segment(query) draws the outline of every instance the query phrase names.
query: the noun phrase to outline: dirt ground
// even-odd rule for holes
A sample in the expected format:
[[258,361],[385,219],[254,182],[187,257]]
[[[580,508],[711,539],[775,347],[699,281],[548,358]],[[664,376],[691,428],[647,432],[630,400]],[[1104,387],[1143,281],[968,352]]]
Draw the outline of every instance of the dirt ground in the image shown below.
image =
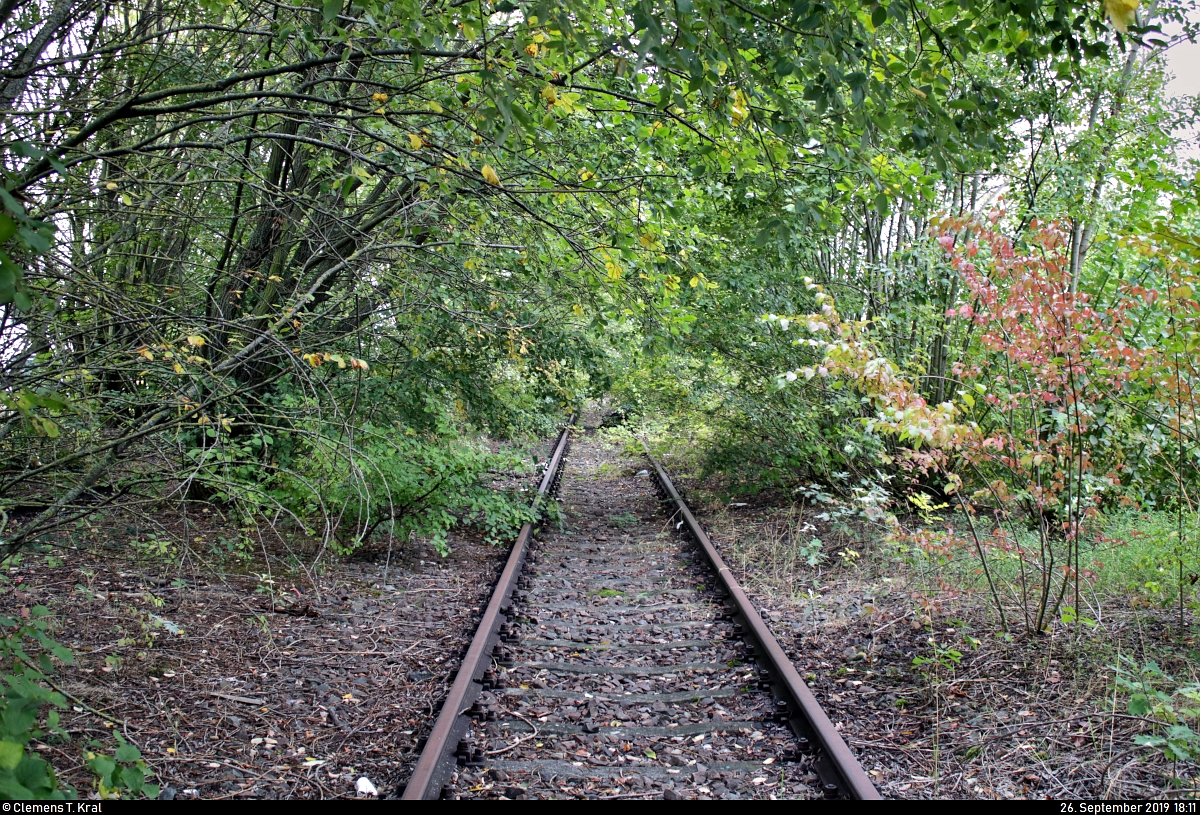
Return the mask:
[[[1200,767],[1188,762],[1169,763],[1159,751],[1134,744],[1136,736],[1163,732],[1158,723],[1126,713],[1127,693],[1116,688],[1113,667],[1121,655],[1141,663],[1152,659],[1182,683],[1197,681],[1196,620],[1189,614],[1182,637],[1172,612],[1125,608],[1113,601],[1095,628],[1081,630],[1056,624],[1044,637],[1004,637],[984,595],[962,591],[918,573],[868,540],[849,540],[815,517],[818,513],[774,504],[769,499],[753,505],[702,504],[698,513],[737,576],[773,626],[774,632],[885,797],[977,799],[1135,799],[1196,796]],[[816,568],[780,561],[780,536],[805,523],[809,534],[825,542],[824,563]],[[837,553],[850,546],[858,553],[848,562]]]
[[[9,590],[0,594],[0,610],[11,615],[41,603],[51,610],[57,639],[76,653],[75,663],[58,669],[53,682],[71,699],[62,721],[71,741],[48,739],[35,747],[82,796],[95,797],[94,782],[82,759],[85,746],[96,738],[100,749],[112,753],[111,729],[118,728],[139,748],[166,797],[216,799],[243,797],[300,798],[356,797],[358,779],[366,777],[384,796],[397,787],[422,727],[435,712],[498,573],[505,551],[458,537],[448,559],[423,546],[395,554],[391,563],[340,562],[318,575],[268,573],[267,561],[221,563],[183,556],[164,567],[164,558],[134,559],[121,540],[121,523],[96,521],[92,535],[114,547],[102,554],[71,550],[29,555],[8,573]],[[196,547],[226,531],[214,520],[192,539]]]
[[[280,569],[280,552],[240,560],[219,544],[230,531],[212,511],[192,519],[187,548],[163,550],[126,519],[94,519],[73,548],[28,554],[8,572],[0,613],[17,614],[40,603],[51,610],[56,637],[78,657],[55,673],[55,686],[71,699],[62,719],[70,741],[49,738],[34,746],[84,798],[97,795],[83,756],[90,741],[111,752],[116,727],[141,749],[166,798],[354,798],[363,777],[384,797],[404,781],[420,738],[428,731],[506,553],[457,535],[445,560],[427,547],[413,546],[372,562],[327,562],[324,570]],[[694,507],[796,664],[885,796],[903,798],[1150,798],[1168,793],[1168,776],[1194,780],[1200,772],[1133,743],[1135,736],[1158,731],[1148,720],[1127,714],[1110,668],[1120,654],[1159,661],[1164,670],[1186,679],[1197,665],[1194,639],[1177,635],[1166,612],[1114,612],[1077,641],[1075,631],[1059,628],[1036,640],[1000,637],[983,598],[935,585],[861,541],[852,564],[836,556],[836,533],[810,520],[830,551],[818,568],[783,567],[769,544],[793,509],[768,502],[736,507],[695,502]],[[939,650],[960,652],[958,661],[924,662]],[[1174,795],[1194,796],[1196,783],[1184,782]],[[635,457],[618,466],[643,467]]]

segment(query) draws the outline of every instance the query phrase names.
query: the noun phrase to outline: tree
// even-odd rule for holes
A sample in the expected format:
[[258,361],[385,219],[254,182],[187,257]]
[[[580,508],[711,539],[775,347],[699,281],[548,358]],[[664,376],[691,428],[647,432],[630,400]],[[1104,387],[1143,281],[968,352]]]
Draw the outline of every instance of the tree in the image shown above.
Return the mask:
[[[928,186],[924,176],[885,159],[891,145],[923,155],[941,172],[964,164],[963,154],[992,149],[1009,121],[968,63],[977,58],[1005,59],[1021,69],[1050,54],[1064,65],[1104,55],[1103,22],[1076,4],[743,3],[419,4],[401,1],[282,6],[251,1],[138,5],[59,0],[3,7],[5,206],[14,231],[3,273],[7,463],[1,493],[36,512],[5,538],[12,548],[123,493],[119,462],[157,446],[155,471],[194,484],[211,450],[251,435],[262,463],[286,469],[288,456],[271,456],[267,437],[295,433],[298,444],[334,444],[353,460],[353,430],[364,416],[361,383],[382,375],[402,398],[387,418],[421,427],[430,399],[462,403],[464,415],[503,425],[495,375],[511,368],[559,404],[575,398],[569,370],[598,372],[596,344],[578,336],[588,316],[603,323],[634,315],[653,331],[679,335],[695,320],[679,307],[680,280],[699,279],[698,270],[664,239],[698,180],[753,178],[779,204],[789,178],[853,178],[846,196],[870,204],[864,233],[873,247],[893,200]],[[767,212],[758,243],[786,240],[801,224]],[[317,366],[347,368],[355,386],[341,389]],[[300,430],[299,413],[320,415],[320,427]]]

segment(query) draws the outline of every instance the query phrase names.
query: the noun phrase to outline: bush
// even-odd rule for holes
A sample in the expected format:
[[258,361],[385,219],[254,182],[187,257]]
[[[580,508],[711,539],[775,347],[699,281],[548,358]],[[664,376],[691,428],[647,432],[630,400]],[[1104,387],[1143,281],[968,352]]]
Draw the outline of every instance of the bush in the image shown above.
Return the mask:
[[[67,735],[59,726],[59,710],[65,709],[67,701],[63,695],[46,687],[54,667],[54,658],[67,665],[73,662],[72,653],[49,636],[48,611],[44,606],[35,606],[16,617],[0,616],[0,664],[11,666],[12,672],[0,673],[0,800],[67,800],[76,798],[76,791],[60,783],[51,765],[29,748],[31,742],[51,734],[66,739]],[[96,777],[97,789],[103,799],[119,798],[127,794],[152,798],[159,796],[159,787],[146,783],[146,767],[139,750],[114,731],[117,747],[113,756],[95,752],[103,746],[94,740],[85,756],[88,767]]]

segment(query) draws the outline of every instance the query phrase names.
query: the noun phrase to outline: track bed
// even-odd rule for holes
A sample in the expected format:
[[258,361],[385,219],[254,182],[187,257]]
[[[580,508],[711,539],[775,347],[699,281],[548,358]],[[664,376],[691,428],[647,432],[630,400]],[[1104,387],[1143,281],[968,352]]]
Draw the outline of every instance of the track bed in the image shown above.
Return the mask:
[[453,769],[443,770],[442,797],[463,799],[534,798],[820,798],[844,793],[817,769],[821,750],[793,733],[793,711],[771,691],[774,674],[760,668],[736,610],[702,549],[678,531],[683,522],[659,499],[653,468],[634,473],[629,463],[589,433],[581,433],[561,466],[563,525],[547,525],[541,540],[531,541],[511,598],[504,600],[491,654],[476,676],[480,687],[444,752],[457,758]]

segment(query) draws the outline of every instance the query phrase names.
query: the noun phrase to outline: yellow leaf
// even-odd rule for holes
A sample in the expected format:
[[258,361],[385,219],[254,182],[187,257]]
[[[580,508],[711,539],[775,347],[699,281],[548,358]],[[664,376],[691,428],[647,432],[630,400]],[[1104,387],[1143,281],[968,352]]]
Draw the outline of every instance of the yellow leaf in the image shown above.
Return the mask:
[[483,139],[481,135],[475,133],[472,138],[472,142],[474,145],[478,145],[482,144]]
[[540,91],[541,98],[546,101],[548,105],[554,105],[557,101],[557,93],[555,89],[552,85],[547,84]]
[[481,169],[481,174],[485,180],[490,184],[498,186],[500,185],[500,180],[498,175],[494,169],[489,165],[484,165]]
[[141,356],[150,361],[154,361],[155,358],[153,354],[147,347],[144,346],[138,349],[137,348],[137,353]]
[[698,286],[700,281],[698,276],[693,276],[689,282],[690,287],[694,288]]
[[426,105],[427,109],[433,112],[438,113],[443,113],[443,108],[438,102],[434,100],[429,100]]
[[594,173],[588,170],[584,170],[580,172],[580,176],[581,180],[585,182],[589,180],[594,177]]
[[747,98],[741,90],[737,90],[734,95],[732,110],[732,122],[735,127],[740,125],[749,115],[749,106]]
[[1104,5],[1106,14],[1113,26],[1121,33],[1126,33],[1129,25],[1136,21],[1136,11],[1139,5],[1139,0],[1105,0]]
[[424,145],[424,141],[419,135],[410,133],[408,136],[412,150],[420,150]]
[[388,94],[380,92],[381,93],[374,93],[371,98],[374,103],[381,104],[387,102],[388,98]]
[[194,347],[200,347],[204,346],[206,342],[203,336],[197,335],[189,335],[187,339],[188,344]]
[[581,305],[575,304],[572,308],[573,312],[578,316],[583,316],[584,310]]
[[524,49],[527,54],[531,57],[536,57],[538,53],[538,46],[533,43],[529,43]]
[[112,182],[106,183],[106,189],[112,191],[118,189],[118,184]]

